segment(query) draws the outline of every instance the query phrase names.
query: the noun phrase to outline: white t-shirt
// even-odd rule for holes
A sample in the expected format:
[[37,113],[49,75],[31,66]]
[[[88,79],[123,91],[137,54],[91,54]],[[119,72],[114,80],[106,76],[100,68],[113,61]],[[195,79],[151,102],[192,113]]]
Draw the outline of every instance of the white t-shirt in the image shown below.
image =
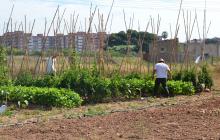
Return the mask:
[[168,65],[164,63],[158,63],[154,66],[156,67],[154,68],[156,71],[157,78],[167,78],[167,71],[171,70],[170,69]]

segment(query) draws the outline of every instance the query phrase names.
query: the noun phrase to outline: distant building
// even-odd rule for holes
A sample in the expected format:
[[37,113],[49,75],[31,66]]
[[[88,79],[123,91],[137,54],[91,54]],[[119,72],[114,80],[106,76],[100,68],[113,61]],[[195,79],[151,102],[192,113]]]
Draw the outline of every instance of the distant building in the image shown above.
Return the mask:
[[14,32],[8,32],[3,34],[2,39],[2,43],[6,45],[7,46],[13,46],[15,48],[22,48],[26,45],[24,44],[25,42],[25,35],[23,31],[16,31]]
[[87,42],[86,37],[86,33],[84,32],[77,32],[75,38],[76,36],[75,40],[75,44],[76,50],[80,52],[81,51],[83,50],[84,47],[85,49],[86,45],[86,40]]
[[149,52],[145,55],[147,55],[147,57],[145,56],[144,58],[152,62],[156,62],[155,63],[161,58],[165,59],[166,62],[175,62],[179,61],[178,53],[179,47],[179,43],[178,39],[175,40],[173,39],[169,40],[158,40],[155,44],[154,46],[152,42],[149,46]]
[[[206,58],[213,57],[220,57],[220,48],[219,43],[206,43],[204,50],[204,55]],[[200,56],[202,52],[201,52],[203,45],[202,41],[196,42],[195,43],[194,41],[189,43],[189,47],[188,51],[189,53],[188,58],[189,56],[191,60],[195,60],[198,56]],[[183,59],[184,50],[186,46],[186,45],[187,44],[184,43],[180,44],[180,45],[182,49],[182,53],[180,53],[180,57]]]
[[4,35],[0,37],[0,42],[1,44],[5,44],[7,46],[12,46],[15,48],[24,49],[26,45],[31,50],[35,50],[39,51],[44,47],[45,49],[62,48],[69,48],[74,46],[74,47],[78,52],[83,51],[83,49],[96,50],[99,48],[100,44],[100,36],[103,35],[103,38],[106,39],[106,33],[92,33],[86,34],[88,33],[84,32],[71,33],[67,35],[62,34],[58,34],[55,36],[49,36],[45,38],[43,34],[38,34],[35,36],[30,35],[32,34],[26,34],[22,31],[16,31],[14,32],[8,32],[4,34]]

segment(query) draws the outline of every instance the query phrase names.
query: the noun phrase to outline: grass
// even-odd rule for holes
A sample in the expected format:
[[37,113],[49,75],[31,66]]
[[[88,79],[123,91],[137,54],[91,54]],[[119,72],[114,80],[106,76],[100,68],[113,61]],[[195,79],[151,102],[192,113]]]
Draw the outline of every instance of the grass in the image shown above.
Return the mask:
[[[137,69],[137,66],[138,58],[133,56],[128,58],[127,57],[127,61],[124,60],[123,65],[122,63],[121,73],[129,73],[135,71],[141,71],[142,73],[146,73],[148,69],[147,66],[147,62],[145,61],[143,61],[141,68],[141,70]],[[116,70],[118,70],[120,66],[123,59],[123,57],[115,57],[108,61],[110,62],[105,62],[108,60],[105,60],[104,64],[104,68],[105,72],[103,73],[111,73]],[[93,57],[87,58],[89,57],[81,57],[83,58],[77,58],[77,63],[80,62],[80,64],[77,64],[81,67],[86,67],[90,68],[93,66],[94,62],[94,58]],[[14,76],[18,74],[21,69],[22,59],[23,61],[23,56],[14,56],[14,63],[13,74]],[[62,71],[69,68],[69,63],[67,62],[67,58],[65,58],[65,64],[63,67],[63,59],[60,57],[58,57],[57,60],[57,66],[56,64],[57,71]],[[29,56],[29,63],[28,61],[29,66],[29,70],[34,73],[35,69],[35,65],[37,64],[37,60],[39,56]],[[45,73],[47,61],[45,59],[42,63],[39,74]],[[153,67],[151,63],[150,67],[151,70]],[[9,64],[10,66],[10,71],[12,71],[11,68],[11,64]],[[26,66],[28,64],[24,65]],[[23,67],[25,68],[27,67]],[[8,59],[9,61],[9,58]],[[80,60],[81,59],[81,62]],[[85,60],[87,61],[84,61]],[[115,62],[117,63],[114,63]]]

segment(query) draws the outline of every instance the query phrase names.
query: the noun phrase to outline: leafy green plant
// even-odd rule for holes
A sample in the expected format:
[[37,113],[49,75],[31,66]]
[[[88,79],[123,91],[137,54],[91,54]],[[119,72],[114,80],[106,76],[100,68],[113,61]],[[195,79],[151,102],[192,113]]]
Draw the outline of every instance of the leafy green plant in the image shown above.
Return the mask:
[[205,84],[205,88],[207,88],[211,89],[211,88],[213,85],[213,80],[211,76],[209,71],[207,70],[208,66],[204,65],[203,65],[200,72],[198,74],[198,83],[201,84]]
[[196,87],[197,83],[196,73],[194,69],[189,70],[183,71],[182,81],[187,82],[192,82],[193,86]]
[[0,46],[0,86],[3,85],[10,85],[11,83],[9,79],[8,80],[8,76],[7,72],[8,74],[7,64],[7,60],[6,47],[1,45]]
[[168,81],[167,85],[169,89],[170,93],[172,93],[174,95],[193,95],[195,93],[195,89],[192,83],[190,82],[174,81]]
[[[78,106],[81,104],[82,100],[78,94],[70,90],[63,89],[49,88],[43,88],[31,87],[11,86],[2,86],[0,89],[1,91],[8,92],[8,101],[17,104],[19,101],[21,105],[23,103],[28,104],[41,105],[46,106],[65,107],[73,107]],[[2,94],[0,94],[0,99],[4,98]]]
[[14,80],[14,85],[19,86],[33,86],[34,84],[34,80],[32,74],[29,72],[22,72],[20,73],[19,73],[15,81]]
[[[32,79],[32,77],[28,77],[28,75],[24,75],[23,79],[20,77],[17,83],[24,81],[25,84],[28,85],[27,81],[32,80],[28,86],[45,87],[50,87],[63,88],[73,90],[77,92],[84,101],[84,103],[96,103],[109,101],[116,100],[133,99],[138,98],[142,96],[152,96],[154,88],[154,81],[152,81],[151,76],[147,76],[141,75],[137,73],[133,73],[123,76],[116,73],[113,74],[108,77],[101,76],[95,67],[91,69],[77,69],[69,70],[64,73],[60,77],[47,75],[41,78],[36,79]],[[192,82],[195,78],[194,72],[189,71],[182,74],[181,79],[190,82],[179,81],[175,81],[169,82],[168,86],[169,86],[171,92],[175,95],[190,95],[194,94],[194,87],[191,86]],[[54,103],[58,95],[47,92],[47,94],[41,92],[36,96],[37,98],[33,100],[39,104],[50,105],[50,103]],[[31,103],[29,98],[29,94],[25,94],[25,98],[16,97],[21,103],[25,100]],[[20,85],[25,85],[23,84],[17,84]]]
[[34,80],[32,85],[38,87],[58,87],[58,86],[60,82],[60,78],[58,76],[48,75],[43,75],[45,76],[35,79]]

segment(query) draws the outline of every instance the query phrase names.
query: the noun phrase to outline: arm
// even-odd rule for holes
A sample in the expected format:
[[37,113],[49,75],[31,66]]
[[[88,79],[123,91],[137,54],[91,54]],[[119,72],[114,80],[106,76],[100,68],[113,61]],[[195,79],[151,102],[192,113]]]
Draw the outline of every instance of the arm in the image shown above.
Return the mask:
[[168,70],[168,78],[171,79],[172,79],[171,71],[169,67],[168,66],[167,72]]
[[156,68],[154,68],[152,76],[152,79],[154,79],[154,76],[156,72]]

